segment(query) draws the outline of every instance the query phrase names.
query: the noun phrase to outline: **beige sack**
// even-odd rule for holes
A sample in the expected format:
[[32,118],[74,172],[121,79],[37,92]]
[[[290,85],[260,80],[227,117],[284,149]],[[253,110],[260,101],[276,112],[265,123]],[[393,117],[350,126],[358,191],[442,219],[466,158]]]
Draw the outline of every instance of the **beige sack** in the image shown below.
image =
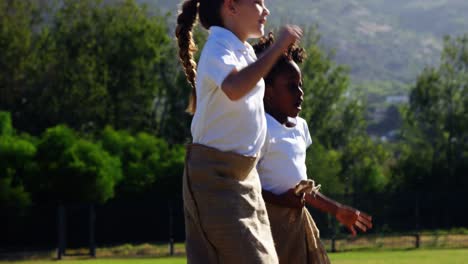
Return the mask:
[[256,169],[256,159],[228,152],[223,152],[198,144],[187,145],[186,163],[183,182],[184,209],[186,232],[186,247],[188,263],[201,264],[217,263],[222,264],[263,264],[276,264],[278,260],[274,246],[265,205],[261,196],[261,188],[259,179]]

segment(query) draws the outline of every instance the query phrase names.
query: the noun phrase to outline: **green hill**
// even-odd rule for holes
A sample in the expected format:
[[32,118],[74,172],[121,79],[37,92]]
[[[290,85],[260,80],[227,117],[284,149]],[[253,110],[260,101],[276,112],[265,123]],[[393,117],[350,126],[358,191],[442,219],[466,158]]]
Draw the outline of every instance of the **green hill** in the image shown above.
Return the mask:
[[[438,62],[444,35],[456,35],[468,32],[468,1],[464,0],[352,0],[348,1],[336,0],[265,0],[272,14],[269,19],[270,27],[286,23],[294,23],[307,26],[317,25],[321,36],[321,44],[325,49],[334,50],[336,54],[335,59],[338,63],[349,65],[354,88],[362,87],[364,91],[380,95],[398,94],[406,92],[407,85],[413,83],[420,71],[427,65],[433,65]],[[170,0],[140,0],[147,3],[152,7],[157,7],[164,12],[176,13],[178,1]]]

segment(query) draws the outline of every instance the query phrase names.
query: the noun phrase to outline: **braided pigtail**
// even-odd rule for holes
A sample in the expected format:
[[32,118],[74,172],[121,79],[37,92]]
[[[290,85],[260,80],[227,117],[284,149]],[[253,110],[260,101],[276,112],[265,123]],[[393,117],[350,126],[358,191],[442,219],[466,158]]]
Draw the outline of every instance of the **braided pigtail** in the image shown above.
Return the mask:
[[186,0],[183,4],[180,13],[177,18],[177,24],[175,32],[179,48],[179,58],[183,66],[186,77],[192,88],[188,106],[186,111],[192,114],[196,111],[196,92],[195,88],[196,68],[197,65],[194,59],[194,54],[197,50],[197,47],[194,41],[192,31],[195,25],[198,11],[198,0]]

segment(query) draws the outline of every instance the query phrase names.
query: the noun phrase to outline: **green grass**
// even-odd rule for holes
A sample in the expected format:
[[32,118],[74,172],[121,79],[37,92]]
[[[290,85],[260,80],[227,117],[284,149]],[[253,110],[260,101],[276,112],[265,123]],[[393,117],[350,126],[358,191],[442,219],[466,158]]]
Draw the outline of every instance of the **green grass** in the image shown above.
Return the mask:
[[[464,264],[468,263],[468,249],[452,249],[448,250],[419,250],[397,251],[354,252],[339,253],[329,254],[333,264],[421,264]],[[0,261],[0,264],[12,263],[17,264],[56,264],[60,263],[67,264],[131,264],[178,264],[187,263],[184,257],[176,257],[174,258],[147,258],[105,259],[68,259],[58,262],[54,260],[42,260],[20,261],[10,262]]]
[[116,259],[76,259],[70,260],[68,259],[60,261],[52,260],[40,260],[24,261],[6,262],[0,261],[1,264],[11,263],[18,264],[57,264],[61,263],[66,264],[185,264],[186,262],[185,257],[176,257],[174,258],[138,258]]
[[439,250],[436,249],[432,250],[420,250],[398,251],[388,251],[366,252],[352,252],[331,254],[331,259],[333,264],[412,264],[438,264],[442,263],[447,264],[464,264],[468,263],[468,249],[461,249]]

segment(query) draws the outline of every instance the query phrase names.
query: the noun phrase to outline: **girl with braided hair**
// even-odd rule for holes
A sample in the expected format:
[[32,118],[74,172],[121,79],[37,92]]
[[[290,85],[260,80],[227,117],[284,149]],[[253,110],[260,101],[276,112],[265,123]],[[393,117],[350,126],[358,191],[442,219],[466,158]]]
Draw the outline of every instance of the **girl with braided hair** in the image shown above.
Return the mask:
[[[267,135],[257,167],[260,178],[273,237],[280,264],[294,263],[299,264],[328,264],[330,261],[319,237],[319,231],[307,209],[304,207],[305,203],[333,215],[355,235],[357,228],[364,232],[372,226],[371,217],[353,208],[341,204],[325,196],[319,192],[320,185],[316,186],[313,180],[307,180],[307,173],[305,163],[306,149],[312,142],[306,121],[298,116],[303,99],[302,80],[301,72],[297,64],[302,62],[306,57],[304,49],[294,45],[279,59],[265,78],[265,94],[264,101],[267,123]],[[259,56],[275,42],[271,32],[268,37],[263,38],[253,47]]]
[[[266,50],[258,59],[251,45],[246,40],[250,38],[258,38],[262,36],[269,11],[265,6],[264,0],[184,0],[177,21],[176,33],[179,49],[179,57],[188,80],[192,88],[192,93],[187,111],[194,114],[191,126],[193,144],[188,144],[183,181],[183,190],[186,236],[186,250],[189,263],[278,263],[265,206],[261,194],[261,185],[256,169],[257,160],[266,135],[266,121],[264,113],[263,99],[265,86],[262,77],[268,73],[275,62],[286,51],[289,46],[301,38],[302,30],[296,26],[284,26],[277,42]],[[209,36],[203,48],[198,64],[193,60],[196,45],[193,40],[192,33],[197,17],[203,27],[209,30]]]

